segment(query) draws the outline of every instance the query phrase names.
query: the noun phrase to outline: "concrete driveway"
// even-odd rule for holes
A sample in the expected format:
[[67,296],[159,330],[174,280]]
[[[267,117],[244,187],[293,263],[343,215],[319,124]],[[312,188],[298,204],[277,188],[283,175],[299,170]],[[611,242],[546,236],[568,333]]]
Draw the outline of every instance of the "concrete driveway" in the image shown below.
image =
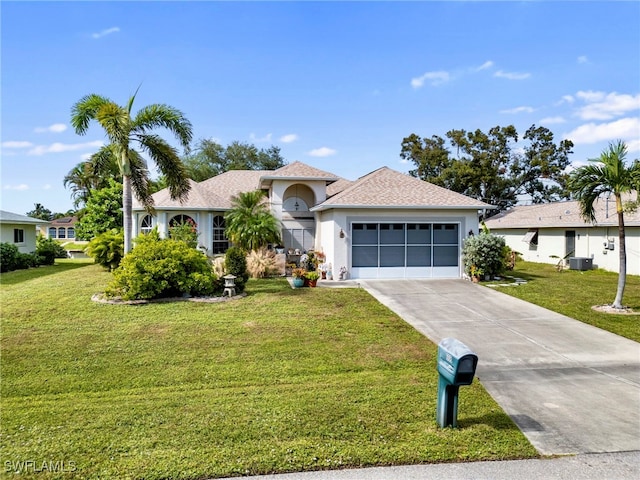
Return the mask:
[[[446,337],[455,337],[476,352],[479,358],[477,377],[488,391],[520,428],[539,452],[545,455],[628,451],[640,450],[640,344],[498,292],[463,280],[360,280],[361,286],[435,343]],[[465,395],[463,386],[459,395]]]

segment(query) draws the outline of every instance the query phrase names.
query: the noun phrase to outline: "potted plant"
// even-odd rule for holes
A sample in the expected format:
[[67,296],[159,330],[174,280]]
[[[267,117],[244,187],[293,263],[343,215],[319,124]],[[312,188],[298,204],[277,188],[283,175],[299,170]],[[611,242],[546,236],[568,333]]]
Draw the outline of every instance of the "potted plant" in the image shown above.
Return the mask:
[[293,284],[294,288],[299,288],[304,287],[306,270],[302,268],[295,268],[292,270]]
[[317,283],[318,278],[319,280],[320,274],[316,271],[310,271],[305,274],[305,277],[310,287],[316,287]]
[[470,268],[470,276],[473,283],[478,283],[480,278],[484,275],[484,270],[476,265],[474,263]]

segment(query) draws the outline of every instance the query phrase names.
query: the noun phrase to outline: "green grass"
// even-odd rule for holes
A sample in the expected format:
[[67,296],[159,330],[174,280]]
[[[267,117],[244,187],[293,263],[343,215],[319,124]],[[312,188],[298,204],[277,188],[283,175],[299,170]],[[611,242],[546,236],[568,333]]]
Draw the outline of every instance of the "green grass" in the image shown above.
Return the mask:
[[[595,305],[611,304],[616,296],[618,274],[601,270],[580,271],[570,270],[556,271],[555,265],[526,262],[517,262],[513,275],[525,279],[529,283],[516,287],[496,288],[503,292],[600,328],[636,341],[640,341],[640,315],[621,315],[596,312],[591,307]],[[623,304],[631,308],[636,312],[640,312],[640,276],[627,275]]]
[[32,466],[19,478],[93,478],[198,479],[224,476],[381,465],[535,457],[537,452],[478,382],[461,389],[458,416],[459,429],[438,429],[435,419],[437,380],[434,345],[361,289],[291,289],[285,279],[249,281],[247,298],[221,303],[162,303],[137,306],[95,304],[90,296],[103,290],[111,275],[90,262],[62,262],[55,266],[2,275],[0,298],[2,307],[1,422],[2,473],[19,462],[32,461],[40,469],[42,462],[56,462],[68,471],[35,473]]

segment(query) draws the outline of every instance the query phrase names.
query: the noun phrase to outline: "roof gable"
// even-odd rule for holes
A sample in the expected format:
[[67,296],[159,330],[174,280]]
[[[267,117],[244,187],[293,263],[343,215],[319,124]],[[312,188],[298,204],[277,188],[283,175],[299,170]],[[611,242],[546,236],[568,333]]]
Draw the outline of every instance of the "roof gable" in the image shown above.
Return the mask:
[[288,179],[305,180],[324,180],[328,182],[334,182],[341,178],[334,174],[324,171],[298,161],[294,162],[284,166],[267,174],[262,177],[263,180]]
[[316,209],[324,209],[338,206],[343,207],[390,207],[423,208],[428,207],[481,209],[491,207],[490,205],[466,196],[410,176],[386,167],[382,167],[362,177],[320,205]]

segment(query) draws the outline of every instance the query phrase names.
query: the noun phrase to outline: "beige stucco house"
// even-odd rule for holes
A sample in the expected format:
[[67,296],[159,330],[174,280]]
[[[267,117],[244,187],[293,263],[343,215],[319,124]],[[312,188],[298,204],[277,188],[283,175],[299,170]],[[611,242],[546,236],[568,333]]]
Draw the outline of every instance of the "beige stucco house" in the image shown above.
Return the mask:
[[229,171],[200,183],[192,182],[188,200],[183,203],[171,200],[167,189],[154,194],[155,215],[148,214],[139,203],[134,202],[133,211],[134,236],[158,227],[161,236],[167,236],[171,225],[190,219],[197,225],[200,247],[210,255],[222,253],[230,246],[225,234],[224,214],[232,208],[231,198],[239,193],[260,189],[266,192],[271,211],[281,221],[283,244],[286,252],[322,251],[336,273],[344,266],[350,278],[456,278],[462,276],[461,246],[464,238],[471,232],[477,233],[479,213],[490,205],[384,167],[351,181],[300,162],[295,162],[273,171]]
[[[619,272],[619,254],[618,223],[615,200],[612,195],[610,198],[600,198],[595,207],[597,220],[593,223],[587,222],[580,216],[578,201],[568,201],[526,206],[518,206],[488,219],[486,224],[493,234],[504,236],[507,246],[521,253],[523,258],[528,261],[543,263],[557,263],[559,257],[589,258],[593,267],[615,272]],[[627,265],[627,274],[640,275],[640,211],[625,213]]]
[[45,221],[38,219],[5,211],[0,211],[0,243],[10,243],[16,245],[20,253],[30,253],[36,251],[37,226],[46,223]]

